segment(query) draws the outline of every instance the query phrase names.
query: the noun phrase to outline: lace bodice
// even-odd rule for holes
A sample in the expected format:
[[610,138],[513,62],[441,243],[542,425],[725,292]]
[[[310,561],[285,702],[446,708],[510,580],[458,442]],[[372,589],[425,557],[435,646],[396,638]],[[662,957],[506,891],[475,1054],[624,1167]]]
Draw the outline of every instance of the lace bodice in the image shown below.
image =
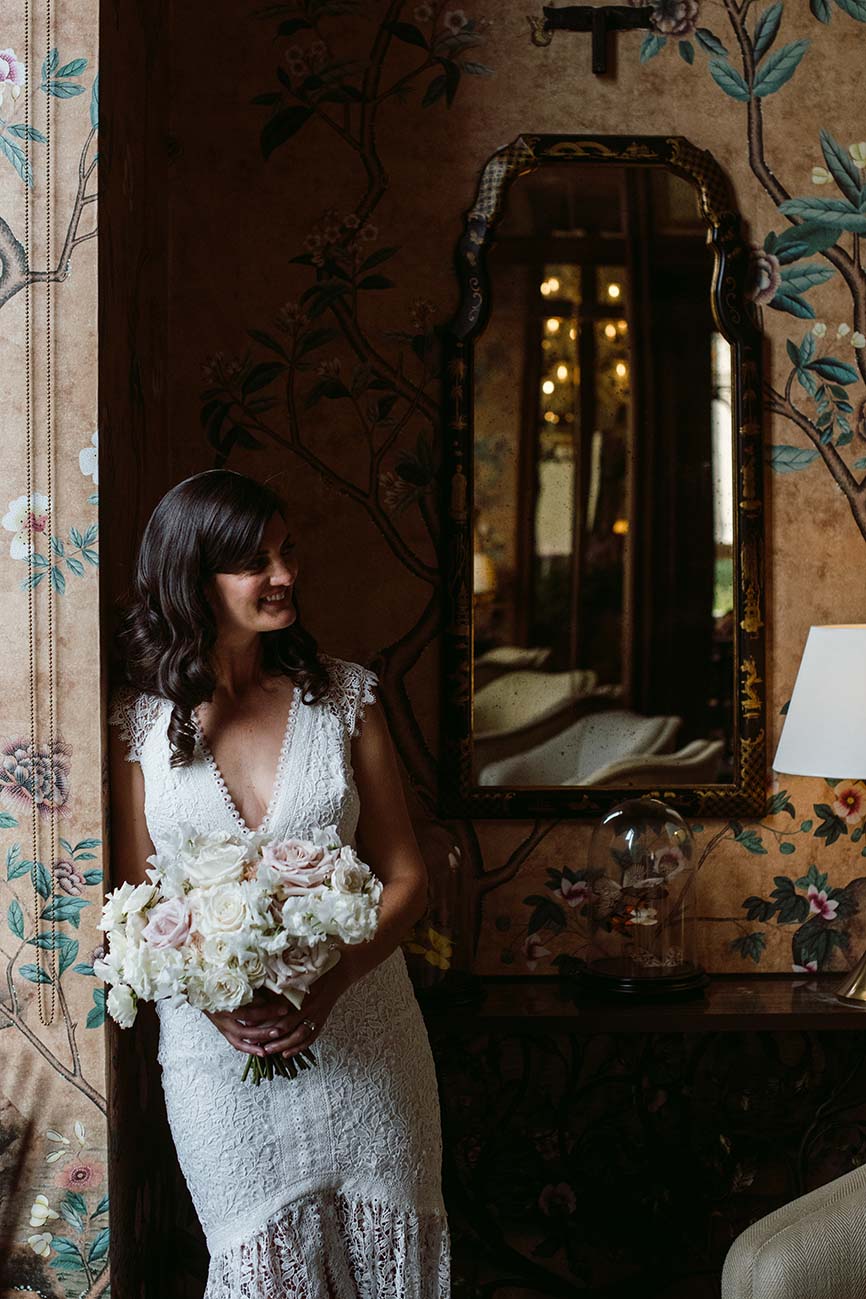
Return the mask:
[[[424,1025],[399,948],[341,995],[315,1041],[317,1067],[255,1088],[239,1082],[244,1060],[203,1014],[186,1005],[158,1003],[163,1089],[176,1150],[212,1255],[206,1299],[444,1299],[449,1295],[449,1245],[441,1187],[441,1139],[436,1076]],[[330,689],[322,701],[307,705],[295,691],[264,827],[278,837],[305,836],[317,826],[335,824],[343,841],[354,843],[360,807],[351,761],[351,743],[374,696],[375,674],[356,664],[328,658]],[[142,764],[147,827],[157,851],[166,849],[178,824],[252,834],[235,807],[200,730],[190,766],[172,769],[167,731],[172,705],[153,696],[117,693],[109,715],[126,742],[128,759]]]

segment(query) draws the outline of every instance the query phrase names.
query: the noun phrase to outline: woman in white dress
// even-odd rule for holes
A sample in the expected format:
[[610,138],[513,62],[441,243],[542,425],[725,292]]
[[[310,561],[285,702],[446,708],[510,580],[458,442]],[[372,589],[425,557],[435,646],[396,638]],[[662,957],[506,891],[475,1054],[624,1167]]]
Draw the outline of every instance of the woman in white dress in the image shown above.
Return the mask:
[[[114,698],[111,712],[112,854],[117,880],[142,881],[148,855],[169,843],[173,829],[183,821],[202,831],[305,837],[317,826],[336,824],[343,841],[353,843],[384,884],[379,928],[373,941],[345,949],[338,964],[315,983],[300,1010],[264,989],[248,1007],[218,1015],[158,1002],[162,1080],[174,1144],[212,1255],[205,1299],[448,1299],[449,1237],[441,1190],[441,1132],[436,1078],[427,1035],[399,946],[426,906],[426,873],[410,823],[387,726],[374,694],[376,676],[358,665],[322,655],[299,621],[292,593],[298,570],[285,504],[273,491],[242,475],[216,469],[188,479],[163,497],[146,528],[138,559],[134,603],[120,638],[127,684]],[[292,1079],[277,1077],[256,1087],[240,1080],[246,1053],[294,1055],[312,1045],[317,1063]]]

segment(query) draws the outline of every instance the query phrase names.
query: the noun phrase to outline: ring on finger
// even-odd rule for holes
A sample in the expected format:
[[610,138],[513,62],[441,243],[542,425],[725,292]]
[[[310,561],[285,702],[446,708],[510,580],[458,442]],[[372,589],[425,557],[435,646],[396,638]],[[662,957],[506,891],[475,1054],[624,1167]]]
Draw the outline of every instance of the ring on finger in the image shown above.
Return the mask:
[[304,1018],[301,1022],[310,1030],[310,1034],[313,1035],[317,1032],[318,1026],[313,1020]]

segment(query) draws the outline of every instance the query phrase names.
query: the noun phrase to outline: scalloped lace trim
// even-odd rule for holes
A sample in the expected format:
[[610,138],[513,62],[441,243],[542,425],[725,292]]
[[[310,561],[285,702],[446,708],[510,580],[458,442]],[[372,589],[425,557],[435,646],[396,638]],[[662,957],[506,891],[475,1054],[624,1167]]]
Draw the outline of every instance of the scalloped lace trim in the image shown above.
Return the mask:
[[112,695],[108,717],[109,724],[116,726],[119,730],[121,738],[127,747],[126,759],[131,762],[141,761],[143,747],[164,706],[169,702],[157,696],[136,693],[131,687],[121,687]]
[[424,1214],[368,1198],[352,1198],[338,1191],[318,1193],[292,1202],[270,1218],[259,1231],[245,1241],[212,1257],[204,1299],[447,1299],[450,1295],[450,1253],[447,1221],[444,1215]]
[[322,701],[329,710],[342,720],[353,739],[358,737],[367,707],[376,701],[375,687],[379,686],[379,679],[375,672],[356,663],[322,655],[323,660],[327,663],[332,686]]

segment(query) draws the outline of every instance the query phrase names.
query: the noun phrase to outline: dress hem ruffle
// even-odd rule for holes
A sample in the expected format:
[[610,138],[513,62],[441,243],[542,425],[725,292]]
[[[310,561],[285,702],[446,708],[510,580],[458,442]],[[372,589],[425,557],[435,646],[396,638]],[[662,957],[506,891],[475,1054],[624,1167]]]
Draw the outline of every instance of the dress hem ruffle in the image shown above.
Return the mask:
[[212,1253],[205,1299],[408,1299],[447,1299],[450,1295],[450,1258],[447,1220],[444,1210],[426,1213],[345,1188],[310,1192],[279,1207],[251,1234]]

